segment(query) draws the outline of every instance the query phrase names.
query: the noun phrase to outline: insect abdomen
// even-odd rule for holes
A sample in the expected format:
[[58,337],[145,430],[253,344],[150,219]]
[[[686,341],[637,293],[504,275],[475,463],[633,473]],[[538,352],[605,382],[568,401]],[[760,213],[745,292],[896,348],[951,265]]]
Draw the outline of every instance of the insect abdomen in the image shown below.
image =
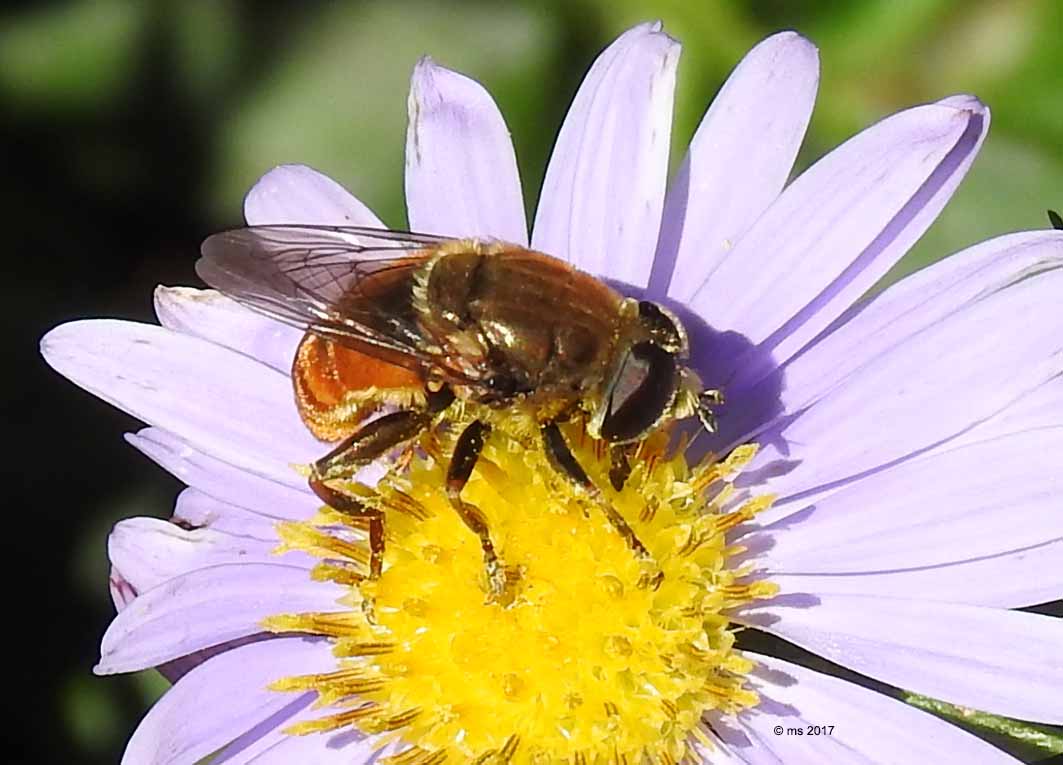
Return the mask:
[[406,408],[422,399],[423,380],[418,373],[308,333],[300,343],[294,360],[292,374],[298,410],[305,424],[317,438],[326,441],[337,441],[353,433],[365,418],[386,403]]

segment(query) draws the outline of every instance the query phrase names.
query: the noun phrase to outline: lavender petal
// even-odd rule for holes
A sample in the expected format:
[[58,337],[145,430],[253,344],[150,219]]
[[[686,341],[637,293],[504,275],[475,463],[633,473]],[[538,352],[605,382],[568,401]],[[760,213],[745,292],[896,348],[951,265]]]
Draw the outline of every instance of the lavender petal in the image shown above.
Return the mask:
[[173,765],[198,762],[254,727],[270,720],[276,726],[285,726],[286,710],[306,704],[308,693],[302,699],[296,695],[268,690],[268,684],[283,677],[329,671],[336,666],[327,642],[289,636],[235,648],[212,658],[192,669],[152,707],[129,741],[122,760],[123,765]]
[[165,582],[193,571],[225,564],[269,564],[276,563],[303,568],[308,571],[318,562],[304,553],[290,552],[280,555],[275,552],[280,540],[276,538],[265,540],[245,535],[236,535],[207,528],[187,530],[167,521],[155,518],[133,518],[117,523],[108,539],[108,556],[112,563],[138,592],[145,592]]
[[[307,489],[303,481],[296,486],[252,473],[198,451],[180,438],[164,430],[149,427],[125,436],[129,443],[188,485],[228,505],[242,508],[269,521],[307,519],[321,507],[321,501]],[[225,518],[183,517],[194,525],[214,523]]]
[[847,141],[809,169],[783,192],[692,298],[691,306],[710,326],[738,333],[757,349],[743,358],[720,360],[722,377],[735,377],[731,384],[752,383],[772,370],[762,361],[769,352],[777,365],[785,362],[834,320],[887,271],[929,225],[962,177],[980,142],[986,122],[984,111],[973,103],[958,108],[952,101],[916,107],[892,116]]
[[158,286],[154,294],[155,311],[161,325],[172,330],[201,338],[244,354],[285,374],[290,372],[296,348],[303,335],[302,331],[288,326],[245,308],[214,290],[203,290],[186,287],[172,287]]
[[346,588],[327,582],[311,581],[306,568],[288,565],[255,563],[219,565],[183,574],[142,593],[113,620],[102,640],[100,661],[93,671],[101,675],[132,671],[152,667],[215,645],[262,632],[261,621],[271,615],[315,611],[332,612],[346,609],[337,602],[346,592]]
[[737,613],[736,621],[763,629],[843,666],[883,682],[944,701],[1018,719],[1053,724],[1063,723],[1063,705],[1059,700],[1059,689],[1063,684],[1063,620],[1037,614],[943,602],[858,595],[829,594],[812,591],[789,593]]
[[668,187],[653,272],[648,293],[654,299],[664,295],[681,302],[687,302],[777,196],[788,179],[813,109],[819,77],[818,52],[813,44],[794,32],[784,32],[771,36],[753,48],[736,67],[715,98],[692,139],[686,158]]
[[1058,309],[1063,282],[1063,269],[1054,268],[1005,283],[1000,289],[984,293],[952,315],[917,332],[894,349],[865,364],[807,408],[756,437],[766,445],[755,466],[763,479],[761,489],[780,494],[779,505],[763,518],[768,523],[801,508],[814,499],[886,467],[939,446],[1002,413],[1063,373],[1063,316]]
[[770,578],[785,592],[813,591],[822,594],[846,594],[889,597],[917,597],[922,600],[941,601],[999,608],[1020,608],[1055,601],[1063,590],[1063,570],[1058,563],[1063,557],[1063,540],[1056,540],[991,556],[971,559],[936,566],[878,571],[847,575],[817,574],[777,574]]
[[266,366],[217,345],[155,326],[114,320],[75,321],[50,331],[42,341],[42,354],[51,366],[80,386],[138,418],[173,433],[201,451],[236,466],[291,486],[301,486],[304,480],[291,468],[292,463],[306,463],[320,456],[321,447],[301,422],[293,405],[290,380]]
[[528,233],[518,168],[508,128],[494,101],[486,90],[474,80],[435,64],[430,58],[423,58],[416,67],[411,82],[406,153],[406,193],[409,221],[411,230],[461,237],[494,238],[526,246]]
[[583,81],[562,126],[545,177],[532,235],[533,248],[570,262],[585,271],[640,287],[647,283],[660,226],[666,182],[676,68],[680,46],[660,30],[660,25],[642,24],[624,33],[598,57]]
[[736,725],[725,720],[718,728],[727,746],[747,762],[795,765],[894,763],[988,763],[1017,765],[1019,761],[975,736],[935,716],[857,685],[770,656],[746,653],[760,665],[752,673],[754,686],[763,700],[755,709],[740,714]]
[[372,211],[340,185],[323,174],[307,166],[292,164],[279,166],[268,172],[259,179],[246,196],[244,206],[245,219],[249,225],[298,224],[349,225],[383,228],[382,222]]
[[1059,512],[1060,497],[1059,456],[1063,451],[1063,426],[1004,436],[912,460],[878,472],[815,501],[778,522],[766,526],[760,534],[742,540],[742,544],[754,544],[760,535],[771,545],[759,558],[757,563],[774,574],[849,574],[940,566],[978,558],[990,557],[1063,539],[1063,513]]

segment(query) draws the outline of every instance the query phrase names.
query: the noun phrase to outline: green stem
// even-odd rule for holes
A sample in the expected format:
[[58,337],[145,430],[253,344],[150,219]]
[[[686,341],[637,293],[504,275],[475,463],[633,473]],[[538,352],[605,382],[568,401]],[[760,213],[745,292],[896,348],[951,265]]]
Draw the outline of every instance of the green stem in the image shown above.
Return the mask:
[[1063,737],[1056,731],[1030,723],[1018,721],[959,706],[916,694],[905,693],[904,699],[908,703],[916,707],[972,728],[1001,735],[1024,743],[1050,754],[1063,754]]

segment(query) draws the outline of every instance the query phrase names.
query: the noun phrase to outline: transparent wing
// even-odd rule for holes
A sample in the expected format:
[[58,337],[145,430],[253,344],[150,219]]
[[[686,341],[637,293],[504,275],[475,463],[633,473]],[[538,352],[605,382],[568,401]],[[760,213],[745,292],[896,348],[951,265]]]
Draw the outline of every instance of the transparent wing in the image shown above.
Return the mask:
[[[299,225],[272,225],[237,229],[212,235],[203,243],[195,271],[209,285],[246,306],[292,326],[299,327],[405,367],[422,369],[428,365],[440,366],[440,360],[432,356],[410,306],[394,300],[396,285],[412,284],[412,276],[447,238],[428,235],[358,227]],[[379,293],[390,286],[389,300],[383,302]]]

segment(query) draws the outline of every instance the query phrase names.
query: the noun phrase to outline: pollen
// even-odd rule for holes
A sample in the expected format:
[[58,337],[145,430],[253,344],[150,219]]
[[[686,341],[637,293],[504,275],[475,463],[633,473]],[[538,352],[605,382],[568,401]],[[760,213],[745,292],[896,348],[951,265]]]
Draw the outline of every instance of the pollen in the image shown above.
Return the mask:
[[759,703],[745,679],[753,664],[734,649],[735,629],[726,617],[727,610],[776,593],[776,587],[733,562],[744,550],[727,542],[728,532],[771,504],[770,497],[744,496],[731,483],[756,450],[745,446],[722,459],[709,458],[692,467],[663,433],[641,444],[629,460],[634,468],[622,491],[610,488],[608,451],[574,426],[565,432],[576,456],[648,550],[661,577],[647,586],[647,561],[637,555],[591,501],[552,469],[540,449],[501,437],[491,438],[462,496],[484,513],[506,572],[507,597],[490,597],[480,544],[452,508],[445,493],[445,461],[430,455],[449,453],[446,437],[415,449],[373,489],[353,484],[348,487],[363,502],[386,513],[386,545],[382,575],[368,578],[366,530],[362,521],[326,508],[311,522],[281,525],[282,550],[300,549],[321,559],[312,576],[346,585],[345,612],[276,615],[264,623],[268,630],[320,635],[330,640],[337,664],[333,672],[278,679],[271,687],[279,692],[317,692],[320,716],[287,729],[292,734],[346,729],[376,736],[381,748],[391,745],[390,765],[508,762],[533,765],[694,761],[693,744],[709,745],[702,717],[710,711],[733,714]]

